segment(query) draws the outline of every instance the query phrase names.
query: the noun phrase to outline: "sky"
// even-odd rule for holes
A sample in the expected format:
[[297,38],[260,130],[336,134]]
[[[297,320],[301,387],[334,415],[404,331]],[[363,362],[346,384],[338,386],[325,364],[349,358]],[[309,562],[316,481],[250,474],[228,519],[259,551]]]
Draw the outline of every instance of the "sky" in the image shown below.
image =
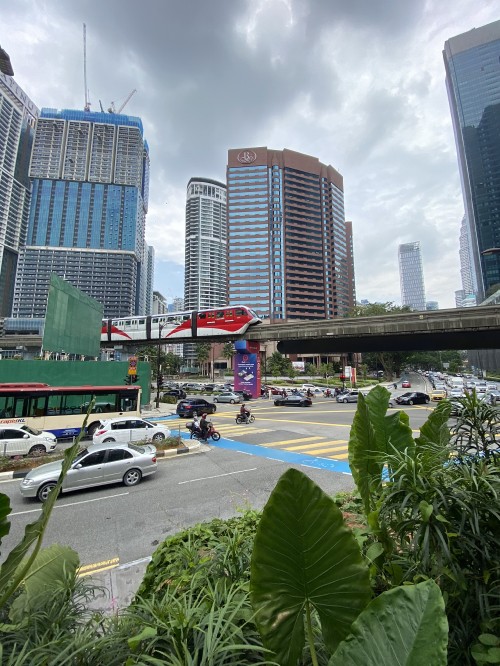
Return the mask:
[[150,201],[145,238],[155,249],[155,288],[169,300],[183,294],[186,185],[191,177],[213,178],[224,182],[228,149],[264,146],[279,150],[286,148],[309,154],[336,168],[344,177],[346,219],[353,221],[356,292],[358,300],[401,303],[398,245],[420,240],[427,300],[438,301],[440,308],[454,307],[454,291],[460,289],[459,232],[463,208],[454,138],[446,90],[442,50],[446,39],[499,19],[498,0],[299,0],[87,0],[3,0],[0,4],[0,45],[9,53],[17,82],[39,107],[84,109],[83,49],[83,22],[87,31],[87,77],[92,111],[123,103],[132,90],[137,90],[122,112],[142,118],[151,158]]

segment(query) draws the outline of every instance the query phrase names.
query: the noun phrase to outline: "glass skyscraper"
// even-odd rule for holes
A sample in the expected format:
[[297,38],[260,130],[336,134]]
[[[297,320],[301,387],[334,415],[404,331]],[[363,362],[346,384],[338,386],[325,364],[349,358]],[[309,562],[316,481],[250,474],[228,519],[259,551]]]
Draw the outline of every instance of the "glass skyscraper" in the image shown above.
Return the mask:
[[0,72],[0,316],[7,317],[11,314],[19,252],[26,240],[31,192],[31,186],[28,171],[35,125],[39,110],[12,78]]
[[30,167],[30,175],[33,185],[26,245],[20,255],[14,298],[13,315],[17,317],[44,317],[51,271],[55,273],[103,304],[105,316],[116,317],[150,313],[152,306],[152,250],[145,244],[145,223],[148,201],[149,173],[149,156],[140,119],[124,115],[65,110],[43,109],[37,122]]
[[446,71],[446,81],[456,141],[466,217],[469,230],[473,282],[480,303],[489,287],[500,283],[500,20],[490,24],[464,33],[446,41],[443,54]]
[[426,304],[420,242],[418,241],[399,245],[398,253],[399,257],[399,263],[401,294],[402,305],[410,306],[412,310],[419,311],[426,311]]
[[354,275],[352,249],[352,227],[347,228],[344,211],[343,177],[333,167],[323,164],[316,158],[286,149],[282,151],[261,147],[229,150],[227,171],[229,244],[228,249],[228,268],[229,302],[242,303],[254,309],[259,315],[272,321],[299,319],[318,319],[342,316],[354,305]]

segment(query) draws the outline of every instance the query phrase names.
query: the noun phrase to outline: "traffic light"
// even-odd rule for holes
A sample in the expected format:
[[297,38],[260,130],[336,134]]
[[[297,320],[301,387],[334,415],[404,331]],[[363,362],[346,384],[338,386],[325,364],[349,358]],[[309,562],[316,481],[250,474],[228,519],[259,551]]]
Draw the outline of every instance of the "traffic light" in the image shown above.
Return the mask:
[[126,384],[131,384],[132,382],[132,377],[130,376],[126,376],[124,380]]
[[132,383],[136,383],[139,379],[139,376],[138,375],[134,375],[132,376],[131,377]]

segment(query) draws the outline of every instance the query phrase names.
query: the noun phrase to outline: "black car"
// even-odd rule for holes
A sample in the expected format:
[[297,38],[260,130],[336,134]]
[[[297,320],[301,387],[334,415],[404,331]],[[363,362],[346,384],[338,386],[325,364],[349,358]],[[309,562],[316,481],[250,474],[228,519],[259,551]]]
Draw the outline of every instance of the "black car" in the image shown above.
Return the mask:
[[428,394],[420,392],[407,392],[395,398],[396,403],[402,405],[427,404],[430,402],[430,397]]
[[207,401],[207,400],[200,398],[182,399],[178,404],[176,410],[177,414],[181,417],[192,418],[195,414],[200,415],[204,413],[211,414],[216,412],[216,405]]
[[239,395],[244,400],[251,400],[253,396],[252,395],[251,393],[245,390],[234,390],[233,392]]
[[312,400],[300,394],[295,395],[291,395],[284,397],[279,397],[274,400],[274,406],[292,406],[307,407],[312,406]]
[[170,396],[175,397],[178,399],[182,399],[186,398],[186,392],[181,389],[177,389],[173,388],[171,389],[167,389],[161,393],[164,396]]

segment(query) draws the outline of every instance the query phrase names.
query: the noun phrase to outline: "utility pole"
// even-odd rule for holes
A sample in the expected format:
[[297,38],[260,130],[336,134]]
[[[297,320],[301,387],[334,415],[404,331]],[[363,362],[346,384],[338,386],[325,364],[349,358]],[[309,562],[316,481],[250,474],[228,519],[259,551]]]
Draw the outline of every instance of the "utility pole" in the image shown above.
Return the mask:
[[165,325],[166,324],[159,323],[159,342],[157,350],[157,379],[156,377],[157,382],[156,405],[156,409],[160,408],[159,407],[160,397],[160,386],[161,366],[160,362],[161,358],[161,337],[162,331]]

